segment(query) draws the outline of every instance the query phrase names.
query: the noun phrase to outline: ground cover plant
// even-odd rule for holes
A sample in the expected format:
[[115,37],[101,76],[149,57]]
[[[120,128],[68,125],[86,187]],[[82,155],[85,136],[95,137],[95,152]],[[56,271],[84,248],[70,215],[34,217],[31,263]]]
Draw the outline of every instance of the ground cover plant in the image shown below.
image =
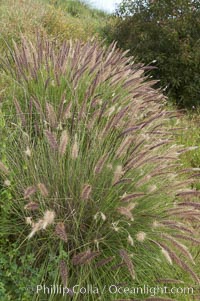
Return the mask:
[[[186,169],[180,166],[179,156],[192,148],[184,148],[174,143],[174,133],[179,130],[175,124],[176,112],[165,110],[165,100],[161,92],[151,88],[156,83],[145,79],[143,66],[137,64],[113,43],[108,48],[94,41],[82,42],[67,41],[61,44],[38,35],[36,44],[23,37],[20,45],[14,44],[10,53],[1,64],[1,69],[14,81],[12,102],[3,103],[1,118],[1,136],[5,137],[4,146],[0,161],[1,184],[3,188],[1,203],[3,210],[0,226],[2,230],[2,238],[15,246],[10,263],[15,262],[15,267],[19,266],[21,275],[34,287],[37,284],[53,285],[58,283],[71,288],[76,284],[86,288],[89,283],[102,290],[105,285],[118,284],[130,286],[146,284],[154,286],[160,283],[176,286],[185,283],[195,287],[199,286],[199,278],[196,272],[195,259],[199,254],[194,245],[199,245],[199,204],[197,200],[199,192],[190,188],[198,171],[192,168]],[[30,298],[34,300],[63,300],[61,296],[37,294],[33,292],[31,298],[25,287],[16,293],[19,300]],[[107,294],[100,296],[100,300],[117,300],[128,295]],[[71,291],[63,299],[82,300],[84,297]],[[16,297],[15,292],[8,289],[10,282],[4,284],[4,296]],[[164,300],[174,299],[183,300],[183,296],[166,295]],[[147,300],[158,300],[141,293],[137,298]],[[99,296],[92,294],[86,296],[87,300],[96,300]],[[23,264],[27,260],[30,264],[29,269],[23,269]],[[184,296],[185,300],[191,300],[191,296]],[[4,266],[3,273],[10,267]],[[12,276],[12,286],[16,278]]]

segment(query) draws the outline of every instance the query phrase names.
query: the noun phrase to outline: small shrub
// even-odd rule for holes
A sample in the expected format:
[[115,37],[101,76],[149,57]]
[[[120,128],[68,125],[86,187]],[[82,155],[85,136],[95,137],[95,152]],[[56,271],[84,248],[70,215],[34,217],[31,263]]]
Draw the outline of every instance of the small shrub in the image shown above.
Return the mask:
[[76,18],[72,16],[68,13],[64,13],[62,9],[58,7],[58,8],[52,7],[51,5],[46,12],[43,17],[42,24],[45,30],[49,36],[55,39],[59,39],[61,41],[72,38],[73,39],[79,38],[80,39],[84,41],[85,40],[86,41],[89,37],[90,39],[93,35],[97,35],[95,31],[96,27],[91,20],[88,23],[86,19],[82,19]]
[[[194,267],[195,251],[187,248],[193,244],[199,244],[198,229],[194,225],[198,223],[199,205],[197,199],[199,192],[187,188],[194,181],[190,174],[188,179],[187,172],[179,167],[178,156],[187,150],[174,144],[173,135],[177,128],[169,128],[170,121],[174,116],[174,112],[164,110],[165,101],[162,94],[151,87],[154,83],[143,76],[144,67],[134,63],[132,57],[128,57],[112,43],[108,49],[95,42],[65,42],[61,45],[38,37],[37,46],[24,39],[21,46],[15,46],[11,57],[4,61],[4,71],[20,84],[14,95],[13,103],[10,110],[10,117],[5,118],[8,140],[6,144],[6,160],[0,164],[1,173],[4,179],[10,181],[9,192],[12,196],[12,200],[7,200],[10,208],[4,228],[5,238],[7,227],[13,232],[13,240],[18,242],[18,249],[36,254],[33,266],[42,268],[41,284],[62,284],[71,288],[76,284],[87,287],[88,282],[102,290],[105,285],[126,282],[129,286],[147,283],[154,286],[161,281],[171,280],[180,286],[180,280],[191,280],[198,285],[199,279]],[[128,296],[112,294],[103,296],[105,300]],[[82,300],[82,296],[74,294],[73,300]],[[88,300],[96,300],[96,295],[90,295]],[[51,295],[48,300],[56,300],[56,296]],[[185,175],[181,181],[179,173]],[[49,261],[53,270],[48,269]],[[186,271],[182,276],[181,271]]]

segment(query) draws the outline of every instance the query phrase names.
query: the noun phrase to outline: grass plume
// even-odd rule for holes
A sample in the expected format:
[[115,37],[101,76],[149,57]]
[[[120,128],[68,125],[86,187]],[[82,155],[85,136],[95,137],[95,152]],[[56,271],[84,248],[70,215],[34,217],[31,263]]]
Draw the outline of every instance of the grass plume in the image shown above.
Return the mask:
[[[8,76],[19,84],[15,92],[22,97],[14,96],[13,104],[17,98],[20,105],[11,106],[12,118],[5,118],[7,133],[13,132],[6,142],[6,165],[0,163],[0,173],[13,183],[9,188],[13,199],[11,215],[16,214],[17,224],[24,226],[22,233],[18,238],[22,244],[29,237],[28,243],[33,247],[37,259],[36,264],[48,263],[50,257],[57,259],[57,267],[55,262],[55,277],[62,277],[66,283],[66,272],[63,264],[60,268],[59,261],[65,259],[69,286],[80,281],[86,284],[84,274],[94,283],[97,278],[103,288],[102,271],[110,278],[120,283],[121,279],[126,279],[130,285],[133,278],[140,282],[152,278],[152,285],[156,284],[158,278],[163,279],[163,271],[168,279],[174,279],[183,270],[186,278],[199,283],[196,267],[184,262],[185,258],[190,259],[195,258],[191,245],[198,242],[198,222],[194,218],[199,207],[197,191],[188,186],[188,171],[181,172],[179,165],[179,156],[183,151],[182,146],[175,145],[172,132],[168,131],[170,124],[174,118],[174,113],[165,109],[165,100],[160,92],[152,88],[153,82],[147,81],[143,74],[143,66],[134,64],[134,59],[118,49],[113,42],[107,49],[95,40],[84,43],[78,41],[52,42],[38,35],[36,43],[23,39],[20,46],[15,45],[12,55],[5,60],[3,64]],[[189,215],[193,222],[186,218],[184,211],[176,211],[183,208],[190,210]],[[28,144],[32,155],[27,158],[24,153]],[[31,202],[38,203],[39,209],[31,211]],[[27,116],[25,125],[18,117],[20,108],[20,116]],[[184,191],[179,191],[182,180],[184,183]],[[44,279],[50,277],[44,271]],[[178,181],[179,169],[181,176]],[[8,224],[13,227],[8,218]],[[185,201],[186,196],[190,201]]]

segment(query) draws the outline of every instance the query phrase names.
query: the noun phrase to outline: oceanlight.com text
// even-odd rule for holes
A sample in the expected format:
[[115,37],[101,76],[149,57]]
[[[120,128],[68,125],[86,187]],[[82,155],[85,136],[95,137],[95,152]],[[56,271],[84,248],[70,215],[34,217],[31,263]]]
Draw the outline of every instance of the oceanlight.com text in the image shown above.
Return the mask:
[[72,287],[66,287],[59,285],[48,285],[50,286],[42,285],[37,285],[34,290],[38,294],[43,293],[41,294],[54,295],[75,295],[79,294],[84,295],[100,295],[107,294],[118,295],[137,296],[142,295],[154,297],[155,296],[159,296],[171,294],[178,295],[194,295],[194,287],[181,287],[157,286],[153,287],[146,285],[136,287],[122,286],[113,284],[109,285],[106,285],[102,287],[96,287],[98,286],[88,284],[87,286],[75,285]]

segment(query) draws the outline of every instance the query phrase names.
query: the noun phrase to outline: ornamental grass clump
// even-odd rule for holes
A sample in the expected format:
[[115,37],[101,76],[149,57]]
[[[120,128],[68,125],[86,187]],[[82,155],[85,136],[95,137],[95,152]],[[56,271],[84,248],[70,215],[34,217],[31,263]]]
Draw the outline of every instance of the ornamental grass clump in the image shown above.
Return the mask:
[[[6,144],[6,159],[0,163],[0,171],[4,181],[10,181],[11,185],[7,187],[12,195],[10,202],[10,219],[6,224],[18,242],[22,252],[34,250],[35,258],[34,265],[43,269],[43,276],[39,283],[68,285],[73,300],[81,300],[82,296],[73,292],[73,286],[78,284],[82,287],[91,284],[100,290],[106,285],[122,283],[132,286],[147,284],[156,286],[160,281],[173,284],[186,281],[192,285],[199,284],[199,278],[195,270],[195,249],[189,247],[200,244],[197,226],[200,213],[199,192],[191,189],[196,170],[186,170],[180,167],[179,155],[188,150],[174,144],[173,138],[178,129],[172,126],[176,113],[164,109],[165,101],[162,94],[152,88],[154,81],[147,81],[143,74],[144,66],[134,64],[133,57],[128,57],[113,43],[107,48],[92,40],[86,43],[68,41],[61,44],[38,37],[38,43],[34,45],[24,38],[20,46],[15,45],[11,56],[3,63],[3,67],[17,84],[9,116],[5,116],[8,138]],[[107,294],[100,300],[115,300],[128,295]],[[47,268],[53,257],[53,273]],[[96,300],[98,296],[90,294],[87,300]],[[142,293],[138,298],[148,296]]]

